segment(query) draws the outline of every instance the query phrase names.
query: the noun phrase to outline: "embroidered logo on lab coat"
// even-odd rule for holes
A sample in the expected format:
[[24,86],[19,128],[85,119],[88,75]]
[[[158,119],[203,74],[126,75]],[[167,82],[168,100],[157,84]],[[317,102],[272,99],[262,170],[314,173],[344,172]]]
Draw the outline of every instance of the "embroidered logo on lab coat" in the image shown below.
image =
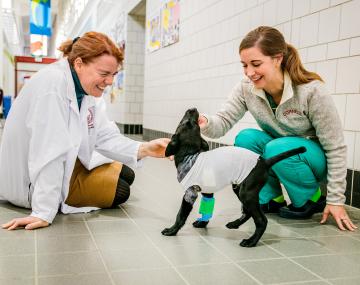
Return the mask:
[[93,106],[88,109],[88,113],[87,120],[89,133],[90,135],[90,130],[93,129],[94,129],[94,117],[95,107]]

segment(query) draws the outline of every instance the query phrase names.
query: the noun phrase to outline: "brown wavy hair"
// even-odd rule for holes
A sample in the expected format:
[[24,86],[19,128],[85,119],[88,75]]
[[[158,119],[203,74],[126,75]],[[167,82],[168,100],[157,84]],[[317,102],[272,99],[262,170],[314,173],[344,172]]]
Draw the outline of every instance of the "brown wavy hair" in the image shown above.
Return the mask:
[[73,40],[68,40],[62,43],[58,49],[58,50],[62,52],[64,57],[67,57],[70,64],[73,66],[75,59],[79,57],[86,64],[90,62],[94,59],[105,54],[109,55],[114,56],[119,64],[122,64],[123,60],[123,53],[121,49],[106,35],[102,33],[92,31],[86,33],[82,36]]
[[268,26],[261,26],[249,32],[241,42],[239,49],[239,54],[242,50],[257,46],[260,48],[261,52],[266,56],[274,57],[280,54],[284,56],[281,65],[283,71],[286,70],[289,74],[293,83],[297,85],[308,83],[314,80],[318,80],[323,81],[321,77],[317,73],[308,71],[306,70],[301,62],[300,57],[295,47],[285,42],[283,35],[276,29]]

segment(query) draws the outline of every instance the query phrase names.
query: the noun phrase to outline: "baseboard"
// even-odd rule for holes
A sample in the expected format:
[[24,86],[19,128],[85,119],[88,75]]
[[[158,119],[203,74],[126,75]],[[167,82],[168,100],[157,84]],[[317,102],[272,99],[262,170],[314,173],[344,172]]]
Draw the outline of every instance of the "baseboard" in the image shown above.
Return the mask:
[[143,133],[143,129],[141,124],[123,124],[117,123],[117,125],[119,128],[122,134],[141,134]]

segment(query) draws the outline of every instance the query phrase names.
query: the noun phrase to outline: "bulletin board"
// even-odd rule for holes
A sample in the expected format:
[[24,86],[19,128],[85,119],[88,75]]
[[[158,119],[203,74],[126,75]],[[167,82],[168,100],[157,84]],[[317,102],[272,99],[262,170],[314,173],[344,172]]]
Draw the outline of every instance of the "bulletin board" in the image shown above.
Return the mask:
[[44,67],[48,64],[55,62],[58,59],[52,58],[38,58],[27,56],[16,56],[14,57],[15,65],[15,98],[16,98],[24,84],[25,84],[27,80],[29,80],[31,76]]

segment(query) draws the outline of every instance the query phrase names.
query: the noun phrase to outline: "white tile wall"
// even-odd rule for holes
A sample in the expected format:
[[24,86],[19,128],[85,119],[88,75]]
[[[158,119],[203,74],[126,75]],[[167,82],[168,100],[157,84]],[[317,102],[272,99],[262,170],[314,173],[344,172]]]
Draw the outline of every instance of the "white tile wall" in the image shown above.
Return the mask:
[[345,143],[347,146],[347,168],[352,169],[354,168],[354,158],[355,140],[355,133],[353,132],[344,131],[344,137]]
[[356,133],[355,141],[354,154],[354,169],[358,171],[360,170],[360,133]]
[[335,93],[335,89],[337,70],[337,60],[326,60],[328,61],[324,61],[316,63],[316,72],[321,75],[322,78],[325,82],[328,89],[331,94]]
[[355,37],[357,38],[353,38],[351,39],[350,48],[350,55],[360,55],[360,37]]
[[311,0],[310,11],[310,13],[312,13],[328,8],[330,4],[330,0]]
[[360,56],[356,56],[352,57],[342,58],[338,60],[337,70],[336,93],[359,93],[360,79],[359,73],[360,67]]
[[312,62],[325,60],[326,59],[327,45],[325,44],[321,45],[319,45],[313,46],[308,48],[307,55],[307,62]]
[[360,94],[350,94],[352,95],[347,95],[346,112],[345,123],[345,130],[356,132],[360,132],[359,108],[360,104]]
[[335,7],[321,11],[319,15],[320,19],[319,20],[319,43],[323,43],[328,42],[335,41],[339,39],[340,19],[341,6],[336,6]]
[[276,12],[277,18],[277,24],[283,23],[289,21],[292,17],[292,6],[293,1],[285,0],[278,0],[277,3],[277,14]]
[[277,1],[275,0],[271,0],[264,3],[263,22],[264,25],[273,26],[277,25],[276,20],[276,7]]
[[343,4],[341,8],[341,15],[340,34],[340,38],[342,39],[351,37],[360,36],[360,19],[359,15],[360,7],[360,0],[354,0]]
[[341,40],[343,41],[339,41],[333,42],[328,44],[327,57],[329,59],[331,59],[343,57],[348,57],[350,52],[350,40]]
[[319,25],[319,13],[315,13],[301,18],[300,27],[300,40],[299,47],[304,47],[313,46],[317,44]]
[[332,98],[335,104],[340,118],[342,123],[343,129],[345,125],[346,109],[346,102],[347,98],[346,95],[339,95],[341,94],[332,96]]
[[293,1],[293,17],[294,19],[300,17],[304,16],[308,14],[309,14],[310,10],[310,0],[304,0],[300,1]]

